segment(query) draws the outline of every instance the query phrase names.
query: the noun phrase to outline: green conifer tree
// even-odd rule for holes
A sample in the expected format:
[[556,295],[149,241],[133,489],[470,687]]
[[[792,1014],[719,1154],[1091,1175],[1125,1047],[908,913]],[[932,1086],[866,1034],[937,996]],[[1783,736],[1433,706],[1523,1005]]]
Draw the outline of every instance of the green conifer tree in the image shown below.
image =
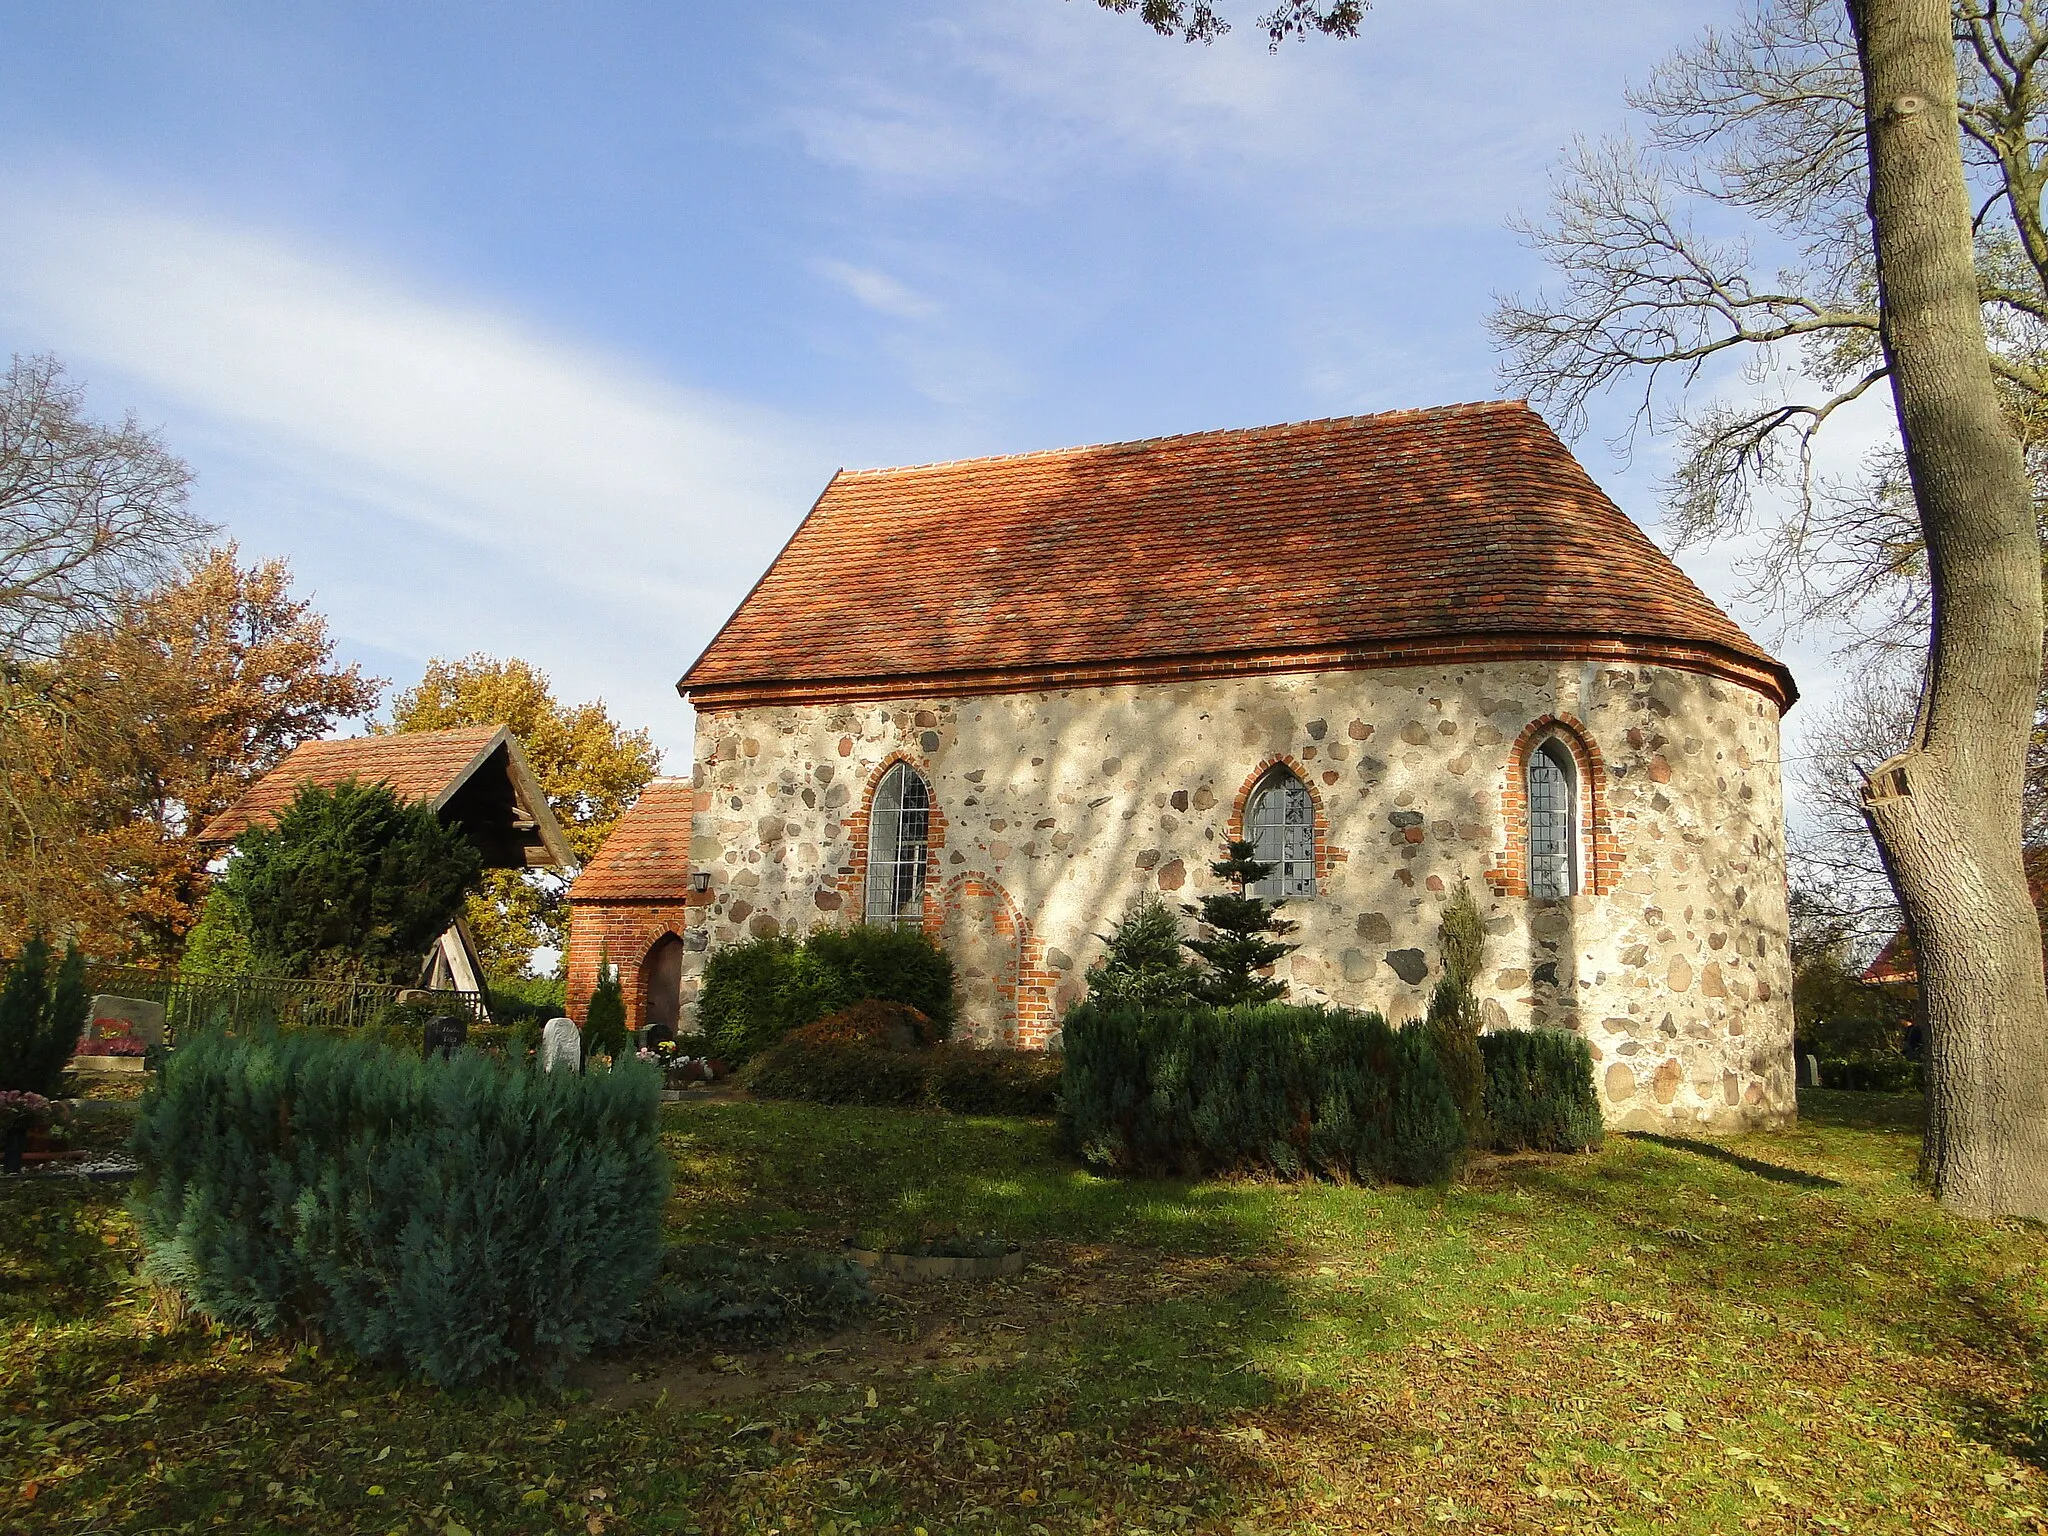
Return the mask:
[[1479,1044],[1480,1024],[1478,1001],[1473,990],[1482,964],[1484,936],[1481,915],[1467,883],[1462,881],[1439,919],[1439,951],[1443,975],[1432,995],[1427,1018],[1427,1032],[1463,1125],[1468,1146],[1486,1146],[1491,1138],[1485,1115],[1485,1065]]
[[1233,841],[1227,844],[1228,857],[1210,864],[1212,874],[1230,884],[1231,890],[1200,899],[1197,915],[1213,936],[1182,942],[1209,966],[1196,980],[1196,996],[1218,1007],[1253,1005],[1279,1000],[1287,994],[1286,982],[1259,974],[1299,946],[1279,942],[1279,936],[1295,931],[1295,924],[1276,915],[1283,903],[1246,894],[1250,886],[1271,875],[1274,865],[1257,860],[1251,842]]
[[1197,974],[1183,952],[1179,917],[1157,894],[1147,893],[1134,900],[1103,940],[1107,949],[1086,974],[1089,1000],[1102,1005],[1158,1006],[1186,1000],[1191,994]]
[[91,1004],[84,983],[84,959],[73,944],[53,978],[50,973],[50,952],[47,943],[37,936],[28,942],[0,985],[0,1090],[27,1091],[48,1098],[60,1097],[64,1074],[81,1038]]
[[630,1044],[624,999],[616,969],[609,960],[607,948],[601,951],[598,981],[587,1007],[583,1035],[584,1057],[586,1062],[600,1055],[616,1060],[626,1053]]
[[427,950],[455,919],[480,878],[483,856],[458,827],[444,824],[431,806],[400,800],[387,785],[350,780],[328,789],[305,785],[270,826],[251,827],[237,842],[235,856],[216,888],[235,909],[257,968],[281,975],[407,983],[416,975]]

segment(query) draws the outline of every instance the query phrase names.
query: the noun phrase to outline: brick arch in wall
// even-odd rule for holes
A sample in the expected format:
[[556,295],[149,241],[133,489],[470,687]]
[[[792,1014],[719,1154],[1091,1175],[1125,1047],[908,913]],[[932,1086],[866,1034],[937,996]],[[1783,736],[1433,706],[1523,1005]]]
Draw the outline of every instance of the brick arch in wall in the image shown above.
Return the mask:
[[672,1030],[679,1030],[682,1023],[682,993],[684,940],[675,927],[665,925],[649,939],[636,968],[636,997],[633,1012],[629,1014],[629,1026],[638,1030],[664,1024]]
[[1546,714],[1531,722],[1516,739],[1509,754],[1500,799],[1506,844],[1485,879],[1497,896],[1528,898],[1528,830],[1527,777],[1530,755],[1546,737],[1562,741],[1573,755],[1578,779],[1579,808],[1587,855],[1581,894],[1607,894],[1619,878],[1621,855],[1610,821],[1604,760],[1597,743],[1582,722],[1569,714]]
[[841,907],[855,923],[865,920],[866,881],[869,859],[870,814],[874,795],[887,773],[899,764],[907,765],[921,776],[932,796],[928,822],[927,849],[920,927],[927,933],[936,934],[944,913],[940,897],[941,855],[945,847],[947,821],[937,797],[929,763],[901,749],[888,754],[868,776],[847,826],[850,847],[848,862],[834,883]]
[[955,965],[961,1011],[954,1037],[979,1045],[1039,1048],[1047,1043],[1056,1018],[1052,998],[1059,977],[1047,968],[1043,944],[1033,935],[1032,926],[1002,883],[981,875],[958,875],[944,885],[937,935]]
[[1276,754],[1263,759],[1243,781],[1233,800],[1226,827],[1226,836],[1231,841],[1243,841],[1245,836],[1245,819],[1251,798],[1261,783],[1276,769],[1284,769],[1300,781],[1309,794],[1313,810],[1314,871],[1319,891],[1336,866],[1348,858],[1348,850],[1333,846],[1323,796],[1317,783],[1307,768],[1290,754]]

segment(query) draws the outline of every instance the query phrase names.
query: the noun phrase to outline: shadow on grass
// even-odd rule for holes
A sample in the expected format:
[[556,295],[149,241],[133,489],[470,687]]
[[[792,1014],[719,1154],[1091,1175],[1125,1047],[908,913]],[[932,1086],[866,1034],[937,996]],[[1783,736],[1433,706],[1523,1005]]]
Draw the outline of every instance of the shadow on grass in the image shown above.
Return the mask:
[[1649,1132],[1621,1132],[1631,1140],[1651,1143],[1666,1148],[1717,1161],[1770,1181],[1808,1189],[1839,1189],[1843,1187],[1839,1181],[1746,1156],[1716,1143]]

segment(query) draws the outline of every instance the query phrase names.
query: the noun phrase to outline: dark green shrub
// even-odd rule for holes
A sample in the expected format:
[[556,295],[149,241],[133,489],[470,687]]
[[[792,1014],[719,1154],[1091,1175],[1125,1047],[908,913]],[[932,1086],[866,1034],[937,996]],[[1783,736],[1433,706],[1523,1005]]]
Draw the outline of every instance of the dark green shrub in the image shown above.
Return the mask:
[[1206,1174],[1257,1169],[1288,1177],[1386,1178],[1427,1184],[1450,1176],[1463,1145],[1462,1129],[1427,1035],[1419,1025],[1395,1032],[1376,1014],[1314,1007],[1103,1009],[1084,1003],[1065,1017],[1061,1122],[1069,1145],[1091,1164],[1114,1171]]
[[84,961],[74,944],[51,976],[51,952],[44,939],[30,938],[0,984],[0,1090],[23,1091],[54,1099],[62,1096],[64,1074],[83,1034],[91,1004],[84,982]]
[[1465,1119],[1447,1081],[1428,1025],[1412,1021],[1399,1032],[1396,1045],[1391,1133],[1385,1155],[1386,1171],[1395,1181],[1412,1184],[1437,1183],[1451,1175],[1468,1145]]
[[542,1028],[549,1019],[566,1014],[566,983],[560,978],[503,977],[490,979],[486,985],[487,1004],[493,1023],[515,1025],[529,1021]]
[[1893,1093],[1920,1091],[1922,1085],[1920,1064],[1896,1049],[1819,1057],[1821,1086],[1839,1090]]
[[1059,1056],[1045,1052],[942,1046],[926,1054],[926,1101],[934,1107],[956,1113],[1013,1116],[1049,1116],[1057,1111],[1063,1067]]
[[1056,1111],[1061,1081],[1060,1057],[1043,1052],[995,1050],[945,1045],[926,1050],[900,1050],[864,1043],[814,1039],[806,1031],[794,1033],[760,1056],[742,1073],[741,1081],[755,1096],[827,1104],[939,1109],[966,1114],[1045,1116]]
[[797,975],[792,981],[786,1012],[795,1028],[869,998],[902,1003],[918,1009],[931,1020],[940,1038],[947,1037],[955,1017],[954,970],[951,960],[937,943],[915,928],[873,925],[820,929],[803,941]]
[[1486,1110],[1495,1151],[1578,1151],[1601,1146],[1603,1129],[1589,1046],[1582,1037],[1566,1031],[1543,1029],[1510,1029],[1482,1035],[1480,1043],[1486,1066]]
[[595,1346],[617,1342],[659,1262],[668,1165],[657,1138],[658,1076],[634,1061],[605,1074],[545,1074],[508,1068],[474,1051],[426,1062],[375,1044],[308,1033],[252,1039],[207,1034],[173,1052],[142,1104],[133,1144],[144,1171],[132,1197],[151,1276],[182,1291],[209,1318],[268,1334],[316,1335],[450,1386],[520,1368],[550,1377]]
[[1155,893],[1148,893],[1135,900],[1103,939],[1106,950],[1085,975],[1089,999],[1101,1006],[1131,1005],[1141,1007],[1182,1003],[1190,998],[1199,973],[1186,957],[1178,915]]
[[713,1054],[737,1066],[793,1031],[869,998],[901,1003],[925,1013],[940,1039],[949,1033],[954,1016],[954,968],[942,949],[918,930],[860,925],[816,932],[800,943],[779,937],[750,940],[716,950],[707,959],[698,1014]]
[[663,1256],[657,1280],[640,1305],[633,1322],[632,1337],[643,1342],[692,1343],[701,1341],[755,1344],[778,1342],[802,1332],[825,1332],[842,1326],[873,1301],[864,1269],[844,1257],[812,1255],[789,1257],[704,1245],[670,1247]]
[[234,856],[216,889],[237,910],[255,968],[275,975],[410,982],[420,969],[421,957],[454,920],[480,879],[483,857],[467,837],[424,804],[401,801],[388,786],[348,780],[329,789],[305,785],[271,825],[253,826],[238,839]]
[[793,941],[778,936],[744,941],[713,950],[705,960],[698,1016],[712,1053],[737,1067],[771,1045],[795,1025],[785,1019],[780,999],[798,947]]
[[598,979],[588,1004],[582,1035],[584,1059],[588,1062],[600,1056],[615,1060],[627,1052],[631,1043],[622,988],[607,953],[601,956]]
[[836,1105],[865,1105],[881,1107],[915,1107],[925,1098],[925,1069],[920,1053],[882,1049],[859,1044],[812,1041],[791,1036],[757,1057],[741,1074],[741,1083],[757,1097]]

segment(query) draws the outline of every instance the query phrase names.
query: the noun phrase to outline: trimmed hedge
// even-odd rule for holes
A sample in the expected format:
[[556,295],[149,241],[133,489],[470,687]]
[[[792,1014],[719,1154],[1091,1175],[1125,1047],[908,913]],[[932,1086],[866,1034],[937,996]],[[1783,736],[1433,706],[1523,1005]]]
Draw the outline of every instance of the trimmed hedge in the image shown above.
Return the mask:
[[698,1015],[714,1054],[738,1066],[771,1046],[788,1033],[871,998],[905,1004],[927,1015],[941,1040],[949,1033],[954,1016],[954,973],[951,961],[937,944],[916,929],[857,925],[815,932],[800,942],[777,936],[745,941],[716,950],[707,958]]
[[1062,1126],[1069,1144],[1087,1163],[1115,1172],[1203,1175],[1250,1169],[1292,1178],[1311,1175],[1433,1184],[1451,1176],[1465,1145],[1463,1125],[1424,1025],[1412,1024],[1396,1032],[1378,1014],[1284,1004],[1228,1010],[1191,1006],[1144,1010],[1083,1004],[1065,1018]]
[[659,1265],[669,1163],[657,1141],[658,1075],[634,1061],[600,1074],[538,1074],[464,1051],[451,1061],[424,1061],[374,1042],[303,1033],[254,1039],[205,1034],[174,1051],[143,1101],[134,1141],[143,1172],[132,1198],[151,1276],[179,1289],[208,1317],[266,1334],[315,1334],[451,1387],[517,1368],[550,1377],[595,1346],[616,1342]]
[[1486,1067],[1485,1101],[1493,1151],[1582,1151],[1602,1145],[1603,1127],[1588,1043],[1574,1032],[1546,1029],[1511,1029],[1480,1036],[1479,1043]]
[[921,1051],[894,1050],[867,1044],[816,1040],[797,1033],[757,1058],[742,1075],[742,1083],[757,1097],[837,1105],[940,1109],[967,1114],[1045,1116],[1057,1109],[1061,1080],[1061,1058],[1041,1052],[1002,1051],[944,1045]]

